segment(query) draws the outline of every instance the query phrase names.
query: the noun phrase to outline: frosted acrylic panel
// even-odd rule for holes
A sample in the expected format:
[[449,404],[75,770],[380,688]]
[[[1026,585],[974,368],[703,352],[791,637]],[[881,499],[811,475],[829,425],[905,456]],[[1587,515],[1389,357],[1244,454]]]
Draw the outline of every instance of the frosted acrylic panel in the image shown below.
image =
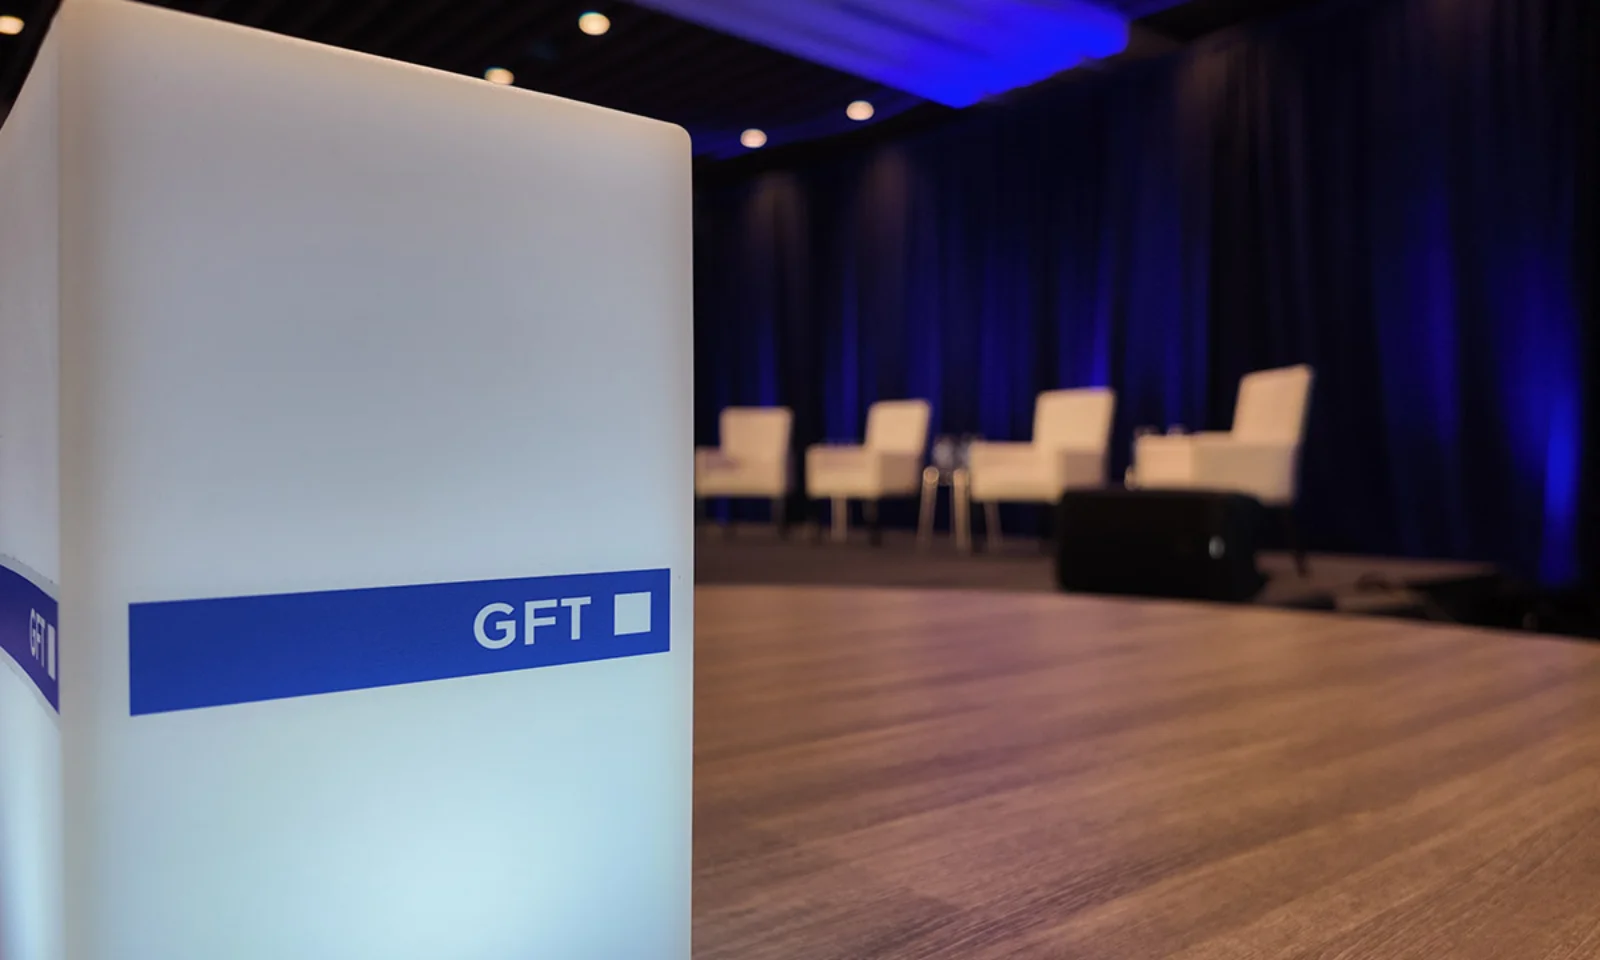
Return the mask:
[[[114,0],[73,0],[63,11],[64,176],[62,615],[76,639],[64,640],[69,960],[284,960],[688,956],[692,666],[689,147],[681,130],[601,110]],[[129,603],[658,568],[672,570],[671,653],[219,708],[130,717],[127,645]]]
[[[0,565],[52,578],[59,575],[56,334],[58,273],[56,45],[42,49],[33,73],[0,131]],[[7,960],[55,960],[61,956],[61,772],[60,733],[56,714],[14,660],[0,651],[0,958]]]
[[58,370],[57,335],[59,276],[57,43],[46,43],[11,112],[0,128],[0,553],[13,555],[52,580],[59,575]]

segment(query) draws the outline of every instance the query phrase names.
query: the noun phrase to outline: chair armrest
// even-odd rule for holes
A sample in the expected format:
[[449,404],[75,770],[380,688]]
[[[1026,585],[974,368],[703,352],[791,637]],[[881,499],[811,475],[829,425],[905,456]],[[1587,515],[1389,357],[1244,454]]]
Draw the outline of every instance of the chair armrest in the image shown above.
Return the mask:
[[695,465],[697,471],[706,471],[731,468],[737,463],[734,459],[724,454],[720,447],[698,447],[695,451]]
[[887,452],[860,446],[814,445],[806,450],[806,464],[809,490],[814,488],[813,482],[825,477],[829,478],[825,486],[837,482],[841,474],[852,478],[843,481],[850,496],[891,496],[914,495],[920,488],[923,462],[920,454]]
[[871,460],[870,451],[865,446],[834,444],[813,444],[806,449],[806,463],[809,468],[815,467],[841,469],[851,469],[858,468]]
[[1032,466],[1040,455],[1040,450],[1030,443],[1010,442],[974,442],[969,446],[967,465],[972,472],[977,473],[987,470],[1000,469],[1015,465]]
[[874,451],[874,470],[877,486],[883,495],[914,495],[920,490],[923,458],[920,454]]
[[1107,455],[1104,451],[1073,449],[1055,450],[1052,463],[1056,488],[1063,491],[1070,488],[1091,488],[1104,486],[1106,481]]
[[1202,442],[1196,446],[1194,457],[1196,485],[1204,488],[1248,493],[1268,505],[1286,505],[1293,502],[1296,494],[1296,470],[1299,448],[1293,444],[1271,444],[1242,442],[1229,439],[1225,442]]
[[1194,452],[1197,446],[1196,437],[1192,435],[1162,435],[1152,434],[1136,438],[1134,449],[1134,479],[1138,486],[1148,488],[1190,487],[1194,482]]

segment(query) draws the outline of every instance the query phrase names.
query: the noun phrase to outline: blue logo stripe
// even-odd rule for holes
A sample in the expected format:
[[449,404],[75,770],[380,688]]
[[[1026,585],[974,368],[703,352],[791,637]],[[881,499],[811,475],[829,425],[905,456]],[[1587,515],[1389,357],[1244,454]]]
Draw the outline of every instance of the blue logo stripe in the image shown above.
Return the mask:
[[12,658],[32,681],[53,709],[59,712],[58,602],[28,578],[0,563],[0,649]]
[[654,570],[135,604],[129,610],[130,709],[137,715],[296,697],[660,653],[670,650],[670,571]]

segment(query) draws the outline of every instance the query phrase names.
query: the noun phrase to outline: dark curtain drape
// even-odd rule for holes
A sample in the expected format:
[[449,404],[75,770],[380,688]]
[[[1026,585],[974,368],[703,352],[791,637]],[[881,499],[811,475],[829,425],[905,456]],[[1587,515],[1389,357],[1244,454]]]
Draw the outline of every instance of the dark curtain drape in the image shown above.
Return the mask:
[[717,411],[732,403],[784,403],[795,408],[797,443],[858,438],[867,404],[879,398],[922,396],[934,403],[936,431],[1025,438],[1038,390],[1109,383],[1119,394],[1113,469],[1124,467],[1136,425],[1226,428],[1239,376],[1253,369],[1305,360],[1318,370],[1303,469],[1302,519],[1312,545],[1326,550],[1488,559],[1550,582],[1571,581],[1592,552],[1597,459],[1593,313],[1596,52],[1593,0],[1333,0],[1296,16],[1219,35],[1166,60],[1130,65],[976,109],[930,134],[797,167],[731,178],[708,170],[697,185],[697,411],[702,442],[714,440]]

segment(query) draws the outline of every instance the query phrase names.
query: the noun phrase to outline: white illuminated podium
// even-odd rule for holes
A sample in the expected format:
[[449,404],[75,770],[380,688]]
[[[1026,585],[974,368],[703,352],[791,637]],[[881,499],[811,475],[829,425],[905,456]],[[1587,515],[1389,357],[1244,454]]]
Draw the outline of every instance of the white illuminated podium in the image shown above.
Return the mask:
[[690,165],[686,135],[659,123],[117,0],[67,0],[0,140],[0,647],[0,956],[21,960],[489,960],[689,956],[692,626]]

